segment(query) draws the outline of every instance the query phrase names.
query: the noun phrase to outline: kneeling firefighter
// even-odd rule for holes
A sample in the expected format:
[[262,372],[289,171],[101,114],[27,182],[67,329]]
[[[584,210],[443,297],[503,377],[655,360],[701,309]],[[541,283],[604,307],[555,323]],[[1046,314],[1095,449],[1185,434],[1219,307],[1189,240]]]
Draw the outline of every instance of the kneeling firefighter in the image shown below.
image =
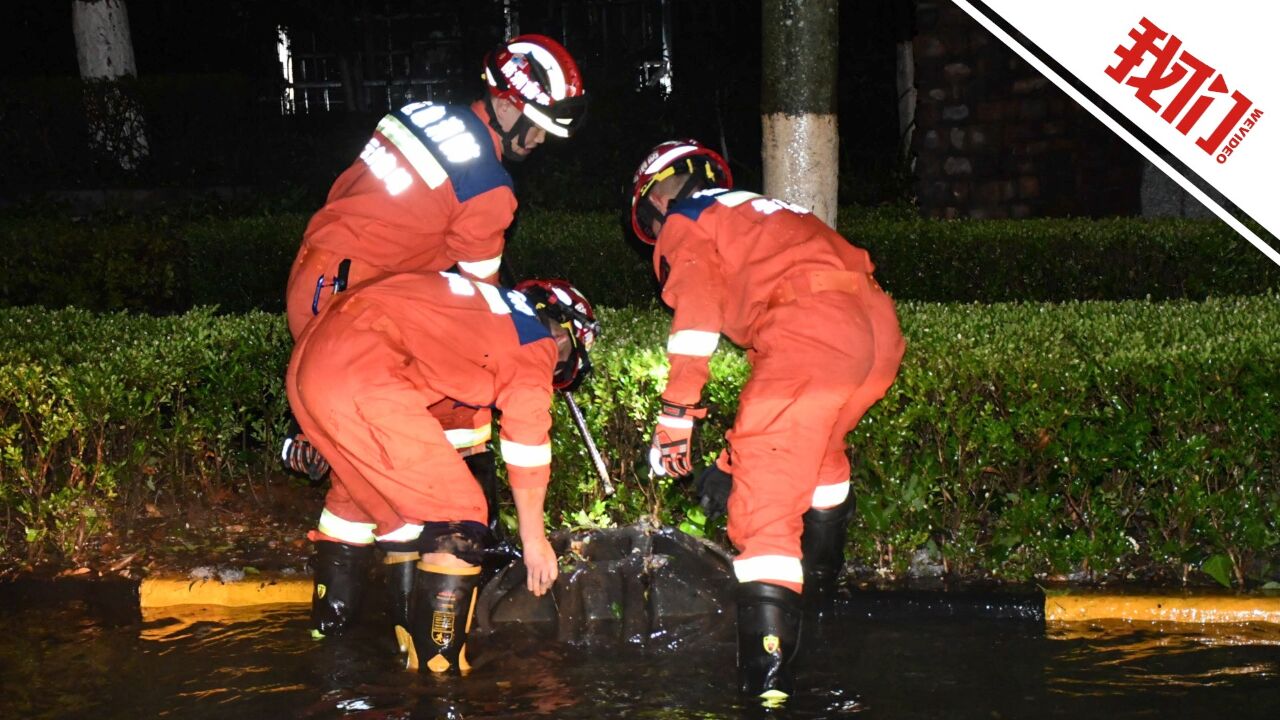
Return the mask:
[[874,267],[866,251],[851,244],[803,208],[753,193],[733,190],[730,170],[719,155],[691,139],[661,143],[648,154],[633,178],[631,212],[633,231],[654,248],[654,263],[663,301],[675,311],[666,346],[670,367],[650,450],[650,463],[656,473],[682,476],[692,474],[691,439],[696,421],[707,416],[700,396],[721,334],[747,350],[751,373],[741,392],[737,417],[726,437],[728,448],[696,482],[703,502],[710,510],[727,509],[729,537],[739,552],[733,564],[738,587],[739,680],[742,691],[777,703],[793,692],[793,670],[803,613],[802,595],[829,592],[842,566],[845,532],[853,510],[845,436],[894,382],[905,347],[893,303],[872,277]]
[[550,407],[554,390],[574,388],[590,370],[588,351],[599,329],[590,305],[569,283],[557,280],[530,280],[510,290],[445,272],[397,274],[356,287],[335,298],[332,308],[308,325],[294,349],[286,381],[291,407],[309,441],[331,466],[331,484],[317,528],[309,534],[316,546],[315,590],[311,608],[314,635],[341,634],[356,614],[376,545],[385,551],[397,638],[412,670],[424,667],[436,672],[467,670],[465,645],[478,588],[480,564],[488,533],[486,495],[428,407],[447,398],[471,407],[490,407],[501,413],[500,449],[514,497],[529,591],[543,595],[558,577],[557,560],[543,527],[543,507],[550,474]]

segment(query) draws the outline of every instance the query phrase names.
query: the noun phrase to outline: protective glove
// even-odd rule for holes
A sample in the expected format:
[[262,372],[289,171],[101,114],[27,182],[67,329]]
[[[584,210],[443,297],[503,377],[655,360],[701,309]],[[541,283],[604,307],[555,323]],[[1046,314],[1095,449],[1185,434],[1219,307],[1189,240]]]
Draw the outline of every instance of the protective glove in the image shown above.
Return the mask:
[[691,406],[670,402],[663,399],[662,408],[653,435],[649,457],[649,463],[654,473],[660,476],[669,474],[678,477],[689,475],[692,471],[691,458],[691,442],[695,421],[706,417],[707,411],[705,407]]
[[300,431],[285,438],[281,453],[282,462],[286,470],[305,474],[315,485],[323,482],[330,472],[330,465]]
[[720,467],[718,462],[703,470],[695,480],[695,488],[700,500],[700,506],[704,510],[708,523],[726,514],[727,510],[727,503],[732,486],[733,479],[731,474]]

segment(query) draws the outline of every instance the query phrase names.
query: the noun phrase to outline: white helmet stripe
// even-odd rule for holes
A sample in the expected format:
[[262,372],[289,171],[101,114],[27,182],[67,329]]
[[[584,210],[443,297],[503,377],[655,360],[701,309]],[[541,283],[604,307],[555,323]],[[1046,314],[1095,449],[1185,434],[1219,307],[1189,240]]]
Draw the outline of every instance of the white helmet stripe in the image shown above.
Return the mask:
[[561,138],[566,138],[570,136],[568,130],[555,124],[549,116],[542,112],[531,103],[526,102],[522,111],[534,124],[548,133]]
[[652,162],[647,165],[642,172],[645,174],[652,174],[666,167],[681,157],[697,149],[691,145],[681,145],[666,152],[659,156]]
[[528,54],[533,56],[534,60],[546,70],[551,87],[547,89],[551,97],[557,101],[565,98],[566,92],[566,83],[563,71],[559,64],[551,53],[541,46],[530,42],[519,42],[508,45],[508,50],[513,54]]

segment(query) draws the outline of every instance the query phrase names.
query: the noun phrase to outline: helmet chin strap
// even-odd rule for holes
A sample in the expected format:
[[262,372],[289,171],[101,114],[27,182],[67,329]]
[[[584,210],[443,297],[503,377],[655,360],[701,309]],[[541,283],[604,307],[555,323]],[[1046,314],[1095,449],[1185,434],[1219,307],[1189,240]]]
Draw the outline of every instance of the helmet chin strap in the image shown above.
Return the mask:
[[503,150],[503,159],[510,162],[522,162],[527,158],[529,153],[520,154],[515,151],[515,141],[519,140],[522,146],[526,140],[528,134],[534,127],[533,123],[522,113],[509,130],[504,130],[498,120],[497,114],[493,104],[493,95],[486,94],[486,104],[489,116],[489,124],[500,137]]

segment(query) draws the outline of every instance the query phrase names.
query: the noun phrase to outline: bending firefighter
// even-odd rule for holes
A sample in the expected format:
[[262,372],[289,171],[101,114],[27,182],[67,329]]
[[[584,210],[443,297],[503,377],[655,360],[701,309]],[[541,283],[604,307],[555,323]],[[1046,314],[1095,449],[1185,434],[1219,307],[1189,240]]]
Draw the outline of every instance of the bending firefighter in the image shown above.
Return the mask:
[[318,551],[311,619],[317,636],[341,633],[356,615],[376,546],[384,550],[395,633],[411,669],[424,667],[437,672],[468,669],[465,648],[487,534],[485,494],[428,407],[447,398],[471,407],[491,407],[502,413],[500,446],[515,502],[529,590],[541,596],[557,578],[557,561],[543,527],[543,505],[550,474],[550,410],[553,390],[572,388],[590,368],[587,353],[598,329],[588,302],[564,281],[528,281],[512,291],[449,273],[410,273],[371,281],[340,294],[325,313],[309,324],[296,345],[286,378],[290,404],[303,432],[332,466],[331,484],[317,528],[310,534]]
[[[501,45],[485,57],[484,71],[487,87],[484,97],[467,107],[414,102],[383,117],[358,159],[334,182],[324,206],[311,218],[291,271],[287,289],[287,314],[290,331],[296,340],[310,321],[322,315],[339,293],[367,281],[395,273],[455,270],[464,277],[495,282],[504,249],[504,234],[512,222],[517,204],[503,161],[521,162],[548,137],[568,138],[583,125],[586,98],[576,62],[558,42],[541,35],[521,35]],[[432,409],[455,446],[478,474],[492,476],[493,461],[486,444],[490,439],[490,414],[446,402]],[[285,464],[314,476],[324,473],[323,462],[306,448],[304,438],[293,437],[283,451]]]
[[792,662],[797,651],[804,593],[829,592],[842,566],[846,528],[854,509],[845,436],[894,382],[905,347],[892,301],[875,283],[870,257],[801,207],[732,188],[731,172],[719,155],[692,140],[660,143],[644,160],[633,179],[631,222],[640,239],[655,245],[654,262],[663,301],[675,310],[667,345],[670,371],[649,457],[655,473],[682,476],[692,472],[690,443],[696,421],[706,416],[700,393],[709,376],[708,362],[722,334],[746,350],[751,369],[724,452],[696,481],[704,505],[714,511],[727,507],[729,537],[739,552],[733,564],[738,583],[739,678],[742,691],[777,702],[793,692]]

